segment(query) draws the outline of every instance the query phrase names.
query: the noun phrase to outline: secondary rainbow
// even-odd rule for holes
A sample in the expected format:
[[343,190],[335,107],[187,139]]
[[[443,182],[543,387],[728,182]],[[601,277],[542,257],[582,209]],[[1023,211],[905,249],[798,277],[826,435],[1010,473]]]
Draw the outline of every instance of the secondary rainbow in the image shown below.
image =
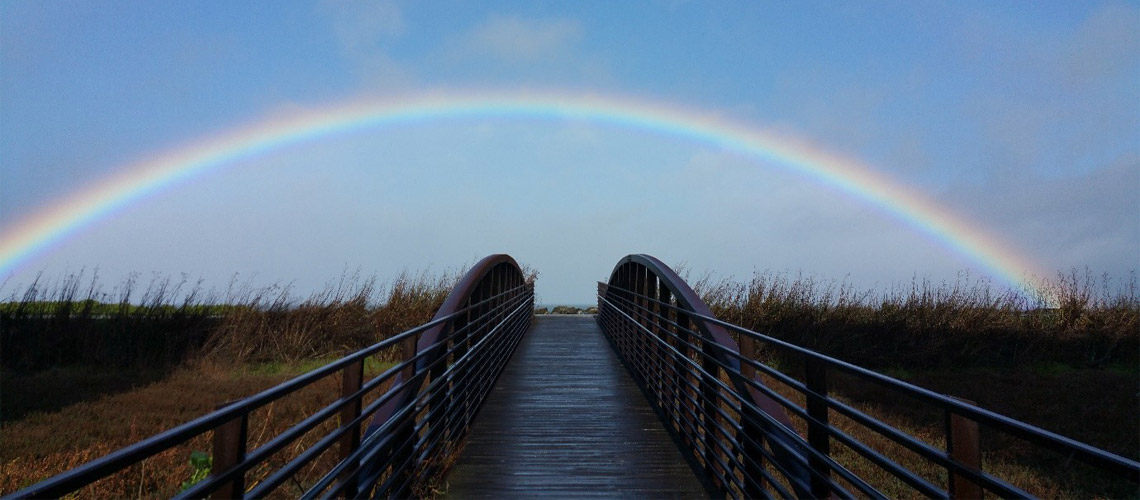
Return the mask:
[[859,162],[828,153],[808,143],[705,112],[631,98],[593,95],[464,93],[453,92],[371,100],[359,100],[270,119],[121,168],[109,178],[69,196],[5,229],[0,236],[0,277],[14,271],[21,264],[80,230],[151,194],[208,171],[234,165],[272,150],[345,132],[445,119],[520,117],[579,120],[650,131],[731,150],[765,163],[788,169],[872,205],[975,262],[1010,284],[1025,285],[1028,277],[1038,272],[1032,262],[974,223],[969,223],[917,192],[891,180]]

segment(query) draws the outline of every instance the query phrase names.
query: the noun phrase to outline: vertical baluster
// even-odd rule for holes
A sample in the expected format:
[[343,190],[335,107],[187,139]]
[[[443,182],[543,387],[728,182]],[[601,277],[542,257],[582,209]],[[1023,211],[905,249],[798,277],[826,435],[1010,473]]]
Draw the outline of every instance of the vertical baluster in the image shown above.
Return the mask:
[[656,398],[655,405],[660,407],[663,401],[661,364],[660,360],[663,352],[657,343],[660,336],[660,308],[656,301],[658,297],[658,278],[655,274],[647,273],[646,292],[646,321],[649,331],[646,335],[647,354],[649,373],[649,393]]
[[[763,433],[758,424],[760,416],[742,401],[740,414],[741,432],[740,447],[744,464],[745,495],[751,499],[766,496],[766,486],[763,474],[764,467],[763,456],[761,451],[763,444]],[[741,365],[741,376],[747,381],[756,381],[756,368],[743,361],[756,359],[755,340],[750,336],[740,333],[739,338]],[[748,397],[749,389],[745,389],[744,397]]]
[[624,289],[622,309],[625,314],[621,318],[622,358],[628,362],[630,358],[629,344],[630,340],[630,332],[632,328],[628,318],[632,311],[633,289],[633,279],[634,265],[631,263],[625,266],[624,270],[623,291]]
[[[350,427],[342,436],[339,442],[339,454],[342,462],[348,460],[350,455],[358,449],[360,442],[360,423],[350,423],[360,416],[362,408],[362,396],[356,396],[340,410],[340,418],[341,428]],[[362,386],[363,372],[363,360],[358,360],[344,367],[342,374],[342,382],[341,397],[346,398],[360,390]],[[346,498],[355,498],[358,494],[358,479],[354,477],[346,482],[342,495]],[[354,463],[340,476],[343,480],[354,472],[358,464]]]
[[[805,359],[805,384],[810,392],[807,396],[807,413],[819,423],[808,422],[808,439],[809,445],[823,456],[829,456],[830,440],[827,430],[829,424],[828,407],[825,399],[828,395],[826,364],[816,358],[810,356]],[[818,498],[828,497],[831,491],[830,482],[830,469],[826,462],[813,456],[809,458],[809,467],[819,475],[812,475],[811,485],[812,495]]]
[[626,316],[630,312],[629,300],[631,300],[631,280],[632,264],[626,264],[621,268],[619,278],[621,281],[619,309],[623,314],[616,315],[617,321],[616,335],[618,339],[617,346],[622,360],[628,362],[628,355],[627,346],[629,325]]
[[472,365],[469,378],[466,383],[464,429],[465,434],[469,431],[475,412],[478,408],[477,395],[480,389],[483,375],[480,374],[482,367],[481,350],[477,351],[475,345],[480,341],[487,331],[489,306],[488,302],[484,302],[489,298],[489,279],[484,277],[476,287],[476,297],[472,300],[482,303],[475,308],[476,318],[474,326],[469,336],[470,353]]
[[639,265],[635,267],[634,289],[635,291],[633,313],[634,323],[631,330],[633,343],[632,364],[635,368],[634,372],[644,387],[647,382],[645,349],[646,345],[644,333],[639,326],[645,326],[644,309],[647,304],[644,298],[646,290],[646,281],[647,268]]
[[501,265],[495,267],[492,271],[491,293],[494,298],[493,305],[496,311],[494,325],[500,324],[503,320],[506,313],[503,306],[504,302],[502,294],[503,288],[502,284],[505,270],[505,265]]
[[472,317],[471,305],[474,301],[474,296],[469,296],[464,305],[465,312],[461,313],[455,320],[453,343],[452,365],[456,367],[451,376],[450,390],[448,396],[448,430],[449,438],[454,443],[458,442],[465,432],[463,416],[466,412],[466,399],[467,381],[470,375],[470,365],[468,360],[464,358],[469,348],[470,328]]
[[429,419],[426,423],[426,436],[434,436],[432,440],[438,439],[438,447],[434,455],[438,456],[447,452],[449,445],[446,434],[447,407],[450,393],[449,382],[444,379],[447,368],[447,357],[446,352],[453,322],[453,320],[447,322],[440,326],[440,331],[435,345],[431,346],[432,355],[428,357],[427,362],[432,364],[429,373],[429,384],[435,384],[436,388],[428,397],[427,403]]
[[[416,363],[412,361],[416,353],[417,335],[411,335],[401,342],[401,355],[402,361],[408,363],[401,369],[401,379],[408,384],[404,387],[410,394],[406,400],[413,408],[412,413],[407,413],[397,425],[393,433],[393,442],[395,446],[392,457],[392,464],[397,467],[401,466],[405,467],[401,475],[405,478],[410,478],[415,472],[415,451],[414,426],[416,418],[415,406],[418,399],[416,395],[419,389],[419,384],[413,384],[416,374]],[[406,492],[400,491],[395,491],[395,496],[403,496]]]
[[720,368],[715,362],[716,349],[714,345],[715,342],[702,327],[701,331],[701,352],[700,350],[702,372],[701,377],[701,393],[704,424],[705,430],[704,443],[706,470],[712,477],[717,487],[722,489],[726,487],[722,477],[724,472],[715,458],[719,452],[716,445],[718,433],[716,429],[718,421],[717,413],[719,388],[714,382],[719,376]]
[[669,361],[673,359],[672,351],[666,346],[672,346],[676,344],[669,334],[670,330],[669,320],[671,316],[671,311],[666,305],[671,301],[671,292],[663,281],[658,288],[658,299],[662,304],[658,309],[658,322],[660,326],[657,332],[658,336],[661,340],[659,365],[661,371],[660,375],[661,381],[661,398],[668,412],[672,417],[676,418],[676,410],[674,394],[678,387],[670,384],[675,382],[674,364]]
[[[677,357],[674,363],[677,376],[675,384],[680,388],[679,393],[683,429],[682,433],[683,439],[694,455],[699,455],[699,451],[696,441],[696,429],[699,417],[693,417],[696,413],[696,395],[695,388],[689,385],[696,380],[693,367],[690,362],[693,350],[690,346],[692,342],[691,329],[691,323],[688,315],[678,309],[677,314],[677,332],[679,340],[679,348],[681,355]],[[691,423],[692,428],[684,424]]]

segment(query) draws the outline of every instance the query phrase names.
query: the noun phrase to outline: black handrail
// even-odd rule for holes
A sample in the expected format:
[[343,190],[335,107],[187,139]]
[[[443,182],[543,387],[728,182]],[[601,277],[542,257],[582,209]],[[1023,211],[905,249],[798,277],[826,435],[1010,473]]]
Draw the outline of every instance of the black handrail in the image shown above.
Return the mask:
[[[715,318],[694,291],[665,264],[648,255],[629,255],[616,265],[608,283],[599,283],[599,324],[667,427],[717,488],[732,497],[854,497],[851,487],[865,497],[882,497],[883,493],[836,461],[829,447],[837,441],[920,494],[931,497],[980,497],[984,490],[1003,497],[1028,497],[1028,493],[986,471],[981,465],[977,431],[979,425],[1078,460],[1104,472],[1140,482],[1140,463],[1034,426]],[[828,373],[835,370],[876,384],[942,410],[945,417],[946,449],[939,449],[828,395]],[[840,415],[947,470],[946,480],[935,482],[900,465],[891,458],[830,423],[830,415]],[[755,360],[757,342],[795,354],[804,361],[802,381]],[[804,397],[803,407],[765,385],[758,375],[766,374]],[[806,437],[796,431],[788,416],[788,411],[806,425]]]
[[[199,498],[209,495],[231,498],[259,498],[267,495],[324,452],[338,444],[340,461],[309,487],[304,497],[356,496],[405,497],[437,472],[440,460],[456,450],[487,395],[531,321],[534,300],[533,283],[528,283],[517,263],[508,255],[492,255],[478,262],[453,289],[432,320],[255,395],[3,497],[4,499],[60,497],[213,430],[213,469],[210,476],[179,494],[178,498]],[[246,450],[249,415],[255,410],[337,373],[342,373],[342,396],[251,452]],[[247,489],[244,474],[335,414],[339,414],[339,427]],[[403,360],[367,382],[363,377],[364,359],[395,347],[402,348]],[[367,394],[387,384],[386,392],[364,406]],[[362,434],[360,429],[371,416],[371,422]]]

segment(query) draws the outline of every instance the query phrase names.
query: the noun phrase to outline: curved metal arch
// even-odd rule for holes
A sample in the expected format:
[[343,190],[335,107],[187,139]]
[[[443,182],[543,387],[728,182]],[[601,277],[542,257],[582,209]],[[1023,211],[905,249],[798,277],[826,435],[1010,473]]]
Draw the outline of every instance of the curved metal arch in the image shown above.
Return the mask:
[[[657,278],[661,284],[666,286],[678,303],[678,307],[688,311],[707,316],[713,316],[710,310],[700,297],[670,268],[655,257],[644,254],[631,254],[620,260],[611,273],[609,284],[629,287],[623,280],[625,276],[622,271],[632,265],[639,265],[645,268]],[[711,339],[723,347],[730,348],[739,354],[739,347],[722,327],[699,322],[699,327],[706,337]],[[738,358],[725,355],[725,359],[717,359],[739,371],[740,365]]]
[[[454,287],[434,316],[433,321],[451,316],[488,298],[498,295],[505,290],[519,286],[525,282],[525,278],[520,267],[512,257],[506,254],[493,254],[482,259],[472,267]],[[456,329],[456,320],[441,323],[425,331],[416,343],[416,354],[431,349],[431,353],[419,359],[416,364],[415,375],[422,380],[426,373],[426,367],[433,365],[445,351],[445,343],[439,340],[447,338],[450,332]],[[377,411],[369,428],[369,432],[382,425],[398,411],[406,406],[416,397],[418,388],[415,384],[411,384],[404,389],[402,394],[392,398]],[[403,378],[402,374],[397,376],[393,384],[399,384]],[[477,308],[481,310],[490,309],[490,305],[486,304]]]
[[[740,347],[723,326],[705,321],[701,317],[715,317],[709,308],[690,286],[668,266],[655,257],[645,254],[630,254],[618,261],[610,275],[605,298],[610,299],[609,294],[621,290],[652,296],[656,295],[663,302],[676,301],[677,308],[694,314],[690,319],[700,332],[700,341],[715,343],[718,347],[706,353],[728,368],[726,371],[739,396],[749,398],[749,402],[787,429],[793,429],[792,423],[781,405],[749,384],[741,370]],[[810,492],[802,486],[810,481],[810,472],[806,469],[805,450],[795,439],[777,426],[761,425],[764,437],[776,446],[771,447],[777,458],[798,480],[791,483],[799,496],[811,496]],[[753,377],[753,383],[764,384],[758,377]],[[662,293],[659,288],[667,288],[668,294]]]
[[[439,309],[433,317],[433,321],[442,318],[447,317],[470,306],[474,296],[492,296],[503,290],[523,284],[525,280],[522,270],[514,258],[506,254],[493,254],[482,259],[472,267],[454,287]],[[447,330],[453,325],[445,322],[423,333],[417,344],[417,353],[432,347],[438,348],[439,339],[446,337]],[[436,356],[429,356],[430,360],[426,358],[420,361],[418,369],[428,365]]]

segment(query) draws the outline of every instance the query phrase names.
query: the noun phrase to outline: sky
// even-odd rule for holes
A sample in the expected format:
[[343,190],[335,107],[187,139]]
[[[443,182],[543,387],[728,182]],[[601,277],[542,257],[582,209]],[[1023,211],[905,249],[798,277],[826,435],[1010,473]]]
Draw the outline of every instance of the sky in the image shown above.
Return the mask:
[[[1010,276],[1047,275],[1076,268],[1124,280],[1140,261],[1140,2],[688,2],[420,2],[280,1],[276,2],[148,1],[90,2],[0,1],[0,244],[97,186],[161,159],[299,116],[319,116],[376,102],[541,96],[546,105],[567,111],[585,100],[611,104],[617,116],[635,109],[673,110],[675,128],[700,123],[723,123],[834,157],[919,198],[969,231],[935,231],[912,211],[821,180],[811,169],[744,151],[727,142],[588,114],[546,113],[445,113],[335,131],[246,153],[126,199],[20,257],[0,263],[0,294],[9,295],[36,277],[95,270],[110,285],[133,273],[191,276],[222,287],[235,275],[261,283],[289,284],[302,295],[355,270],[387,281],[403,270],[439,272],[461,268],[491,253],[507,253],[538,271],[538,302],[586,304],[621,256],[644,252],[695,273],[746,280],[759,271],[801,273],[882,290],[918,277],[951,282],[963,274],[1015,286]],[[986,235],[973,255],[953,245],[964,232]],[[999,246],[1014,257],[997,270],[986,252]]]

